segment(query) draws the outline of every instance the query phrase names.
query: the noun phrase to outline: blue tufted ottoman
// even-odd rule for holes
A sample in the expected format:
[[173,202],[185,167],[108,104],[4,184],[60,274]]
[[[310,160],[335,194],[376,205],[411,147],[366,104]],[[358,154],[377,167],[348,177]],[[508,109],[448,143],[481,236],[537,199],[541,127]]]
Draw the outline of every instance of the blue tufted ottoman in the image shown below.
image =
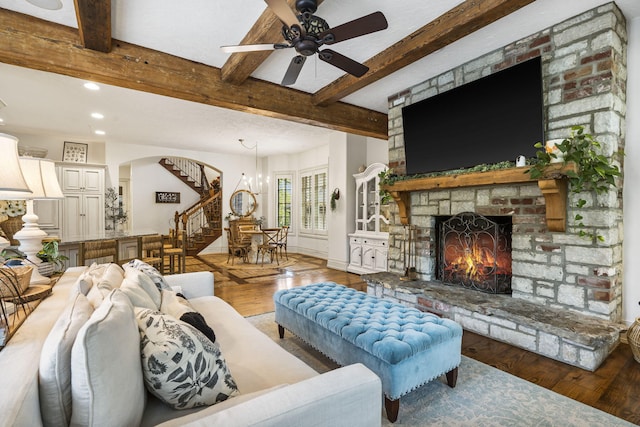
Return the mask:
[[450,387],[454,387],[461,358],[462,327],[455,322],[393,302],[371,296],[365,293],[330,282],[326,282],[279,291],[274,294],[275,316],[281,339],[287,329],[341,365],[346,365],[361,362],[381,378],[387,416],[392,423],[397,420],[400,397],[418,387],[444,374]]

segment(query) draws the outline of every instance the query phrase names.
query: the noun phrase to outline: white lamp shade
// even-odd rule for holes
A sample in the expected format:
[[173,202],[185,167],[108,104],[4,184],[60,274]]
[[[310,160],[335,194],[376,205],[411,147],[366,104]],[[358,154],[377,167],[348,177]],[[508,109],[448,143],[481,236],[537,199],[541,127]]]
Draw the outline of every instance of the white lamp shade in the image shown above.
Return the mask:
[[18,159],[18,139],[10,135],[0,133],[0,148],[2,155],[0,158],[0,192],[2,192],[1,198],[5,200],[12,200],[11,192],[24,192],[29,193],[30,191],[21,169]]
[[26,0],[30,3],[38,7],[50,10],[56,10],[61,9],[63,5],[61,0]]
[[21,157],[19,160],[25,179],[32,193],[31,196],[27,194],[20,198],[29,199],[63,199],[64,195],[59,185],[55,170],[55,166],[53,161],[47,159],[43,159],[28,157]]

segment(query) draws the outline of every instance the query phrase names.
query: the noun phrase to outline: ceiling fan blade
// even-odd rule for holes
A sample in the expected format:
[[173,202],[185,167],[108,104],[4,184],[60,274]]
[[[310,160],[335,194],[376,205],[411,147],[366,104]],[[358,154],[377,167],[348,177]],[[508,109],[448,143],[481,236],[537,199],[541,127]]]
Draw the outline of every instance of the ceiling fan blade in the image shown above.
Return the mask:
[[264,51],[288,48],[291,47],[290,45],[277,43],[278,44],[259,44],[237,45],[221,46],[221,51],[228,53],[250,52],[259,51]]
[[295,83],[302,68],[306,60],[306,56],[298,55],[292,59],[283,79],[281,85],[288,86],[286,85],[291,85]]
[[369,69],[368,67],[334,51],[326,48],[325,50],[318,52],[319,58],[324,61],[338,68],[339,68],[356,77],[362,77]]
[[265,0],[268,6],[277,17],[290,29],[297,28],[302,35],[304,35],[305,31],[303,27],[300,23],[295,13],[289,6],[286,0]]
[[373,13],[343,24],[320,33],[318,37],[324,44],[331,44],[357,37],[385,29],[388,27],[388,23],[383,13],[381,12],[375,12]]

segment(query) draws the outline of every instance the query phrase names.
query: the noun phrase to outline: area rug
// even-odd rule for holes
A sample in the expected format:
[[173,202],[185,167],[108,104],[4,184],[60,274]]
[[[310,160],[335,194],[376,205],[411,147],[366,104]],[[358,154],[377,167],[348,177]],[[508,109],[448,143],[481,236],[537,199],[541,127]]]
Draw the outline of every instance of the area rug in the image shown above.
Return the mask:
[[[573,426],[577,427],[628,426],[634,425],[597,409],[593,408],[477,361],[463,356],[456,387],[452,389],[446,385],[444,377],[433,381],[402,397],[398,421],[392,424],[383,415],[382,426],[445,426],[449,427],[464,426],[501,426],[534,427]],[[335,369],[337,365],[287,331],[283,340],[279,339],[273,312],[246,318],[253,324],[285,349],[299,358],[319,372]]]
[[288,259],[283,259],[278,262],[269,262],[268,256],[263,264],[259,263],[255,264],[255,254],[250,258],[250,262],[245,263],[240,259],[236,258],[232,264],[227,262],[227,254],[208,254],[197,256],[202,260],[217,267],[222,270],[226,270],[235,276],[241,278],[245,278],[276,275],[281,273],[285,269],[294,269],[298,261],[293,256]]

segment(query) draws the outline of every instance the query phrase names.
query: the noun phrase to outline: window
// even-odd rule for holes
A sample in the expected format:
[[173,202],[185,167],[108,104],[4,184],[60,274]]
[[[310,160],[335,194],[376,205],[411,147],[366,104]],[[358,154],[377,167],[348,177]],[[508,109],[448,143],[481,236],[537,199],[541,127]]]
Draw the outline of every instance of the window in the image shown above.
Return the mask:
[[292,175],[276,175],[276,222],[278,227],[291,226],[292,208]]
[[327,204],[327,169],[324,168],[306,172],[301,175],[301,231],[310,233],[325,232],[327,228],[326,208]]

